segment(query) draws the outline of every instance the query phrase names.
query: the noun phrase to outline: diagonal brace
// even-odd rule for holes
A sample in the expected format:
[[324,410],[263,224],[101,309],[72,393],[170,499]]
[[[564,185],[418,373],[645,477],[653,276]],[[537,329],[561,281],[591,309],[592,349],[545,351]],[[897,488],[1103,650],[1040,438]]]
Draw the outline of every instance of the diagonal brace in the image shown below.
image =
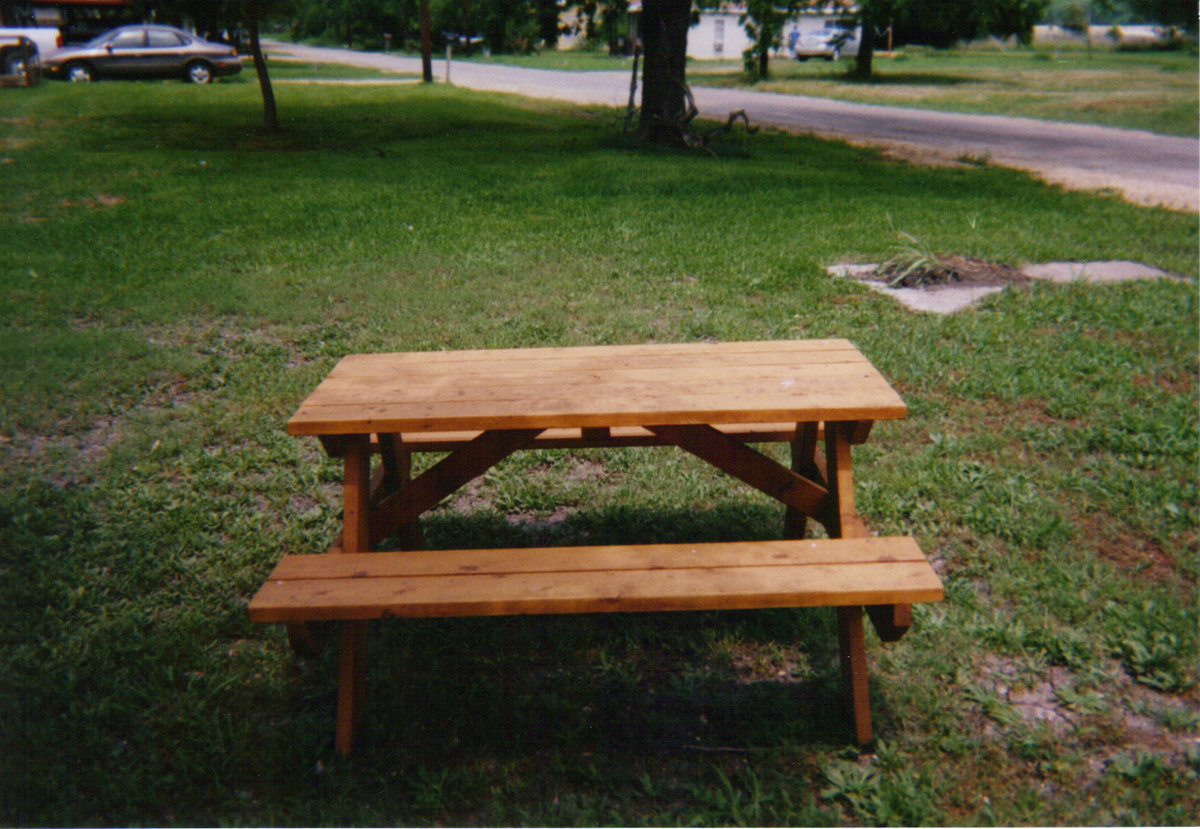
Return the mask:
[[457,449],[411,482],[400,491],[383,497],[373,510],[371,525],[372,540],[376,543],[417,518],[468,482],[481,475],[501,460],[532,442],[544,430],[538,429],[486,431]]
[[777,500],[810,516],[819,516],[829,496],[827,489],[746,445],[739,442],[708,425],[687,425],[683,426],[647,426],[650,431]]

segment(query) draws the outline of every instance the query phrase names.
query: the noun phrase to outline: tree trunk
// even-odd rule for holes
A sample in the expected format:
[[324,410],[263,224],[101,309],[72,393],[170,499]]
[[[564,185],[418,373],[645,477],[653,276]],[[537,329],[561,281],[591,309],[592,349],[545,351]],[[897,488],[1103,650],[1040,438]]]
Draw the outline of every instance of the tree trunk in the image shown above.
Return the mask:
[[425,83],[433,83],[432,60],[431,29],[429,0],[420,0],[419,20],[420,24],[422,68],[422,78]]
[[769,44],[770,38],[766,33],[766,29],[760,29],[760,38],[758,44],[758,79],[764,81],[769,79],[769,66],[768,62],[770,45]]
[[875,21],[874,16],[868,13],[869,9],[864,6],[861,17],[861,33],[859,49],[855,64],[854,77],[859,80],[868,80],[872,77],[873,67],[873,55],[875,43]]
[[644,57],[642,105],[639,133],[643,138],[655,143],[675,145],[683,144],[683,128],[686,115],[685,98],[685,72],[687,37],[692,0],[644,0],[641,27]]
[[255,69],[259,83],[263,101],[263,117],[264,129],[269,132],[279,132],[279,125],[274,95],[260,41],[259,24],[262,9],[261,4],[258,0],[253,0],[247,5],[250,45]]

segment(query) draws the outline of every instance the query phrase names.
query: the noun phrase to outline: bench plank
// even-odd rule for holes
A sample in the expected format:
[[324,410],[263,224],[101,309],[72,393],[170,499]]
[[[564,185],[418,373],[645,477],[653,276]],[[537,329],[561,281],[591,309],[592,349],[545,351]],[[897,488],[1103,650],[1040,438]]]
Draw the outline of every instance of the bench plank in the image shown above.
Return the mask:
[[925,562],[924,555],[912,537],[868,537],[848,543],[845,539],[761,540],[687,544],[645,544],[507,549],[416,550],[399,553],[373,552],[332,556],[321,554],[286,555],[277,565],[266,581],[324,578],[368,578],[464,574],[501,575],[516,572],[581,572],[605,570],[649,570],[685,567],[789,566],[794,565],[885,562]]
[[250,619],[256,622],[383,618],[729,609],[862,605],[938,601],[943,597],[942,584],[911,538],[746,542],[692,545],[403,552],[328,556],[289,556],[283,560],[250,604]]

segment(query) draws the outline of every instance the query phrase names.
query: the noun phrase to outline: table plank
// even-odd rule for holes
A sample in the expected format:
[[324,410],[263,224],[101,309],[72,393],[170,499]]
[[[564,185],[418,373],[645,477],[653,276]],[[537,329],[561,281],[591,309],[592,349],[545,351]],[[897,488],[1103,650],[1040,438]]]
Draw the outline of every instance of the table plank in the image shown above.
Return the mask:
[[526,362],[587,360],[600,365],[632,360],[640,363],[645,360],[673,359],[679,356],[767,361],[785,359],[782,355],[802,354],[816,360],[825,352],[861,358],[857,348],[846,339],[828,339],[776,340],[712,343],[660,343],[608,346],[549,347],[351,354],[343,358],[339,364],[343,370],[369,373],[373,366],[409,363],[417,365],[447,365],[457,363],[505,364],[514,361]]
[[714,365],[706,361],[651,368],[641,366],[604,368],[583,364],[569,372],[524,366],[499,366],[473,373],[438,371],[428,366],[369,377],[333,372],[320,384],[321,404],[397,399],[412,400],[436,400],[454,396],[458,399],[481,400],[496,398],[537,396],[560,389],[564,381],[573,384],[602,383],[608,393],[623,396],[649,389],[660,389],[662,394],[706,389],[716,381],[733,382],[748,391],[773,392],[807,384],[816,387],[836,381],[871,387],[876,381],[877,372],[860,360],[856,362],[770,365]]
[[479,429],[619,427],[703,423],[887,419],[904,417],[905,405],[876,369],[846,340],[700,344],[355,355],[345,357],[288,422],[289,433],[334,435],[373,432],[414,432]]

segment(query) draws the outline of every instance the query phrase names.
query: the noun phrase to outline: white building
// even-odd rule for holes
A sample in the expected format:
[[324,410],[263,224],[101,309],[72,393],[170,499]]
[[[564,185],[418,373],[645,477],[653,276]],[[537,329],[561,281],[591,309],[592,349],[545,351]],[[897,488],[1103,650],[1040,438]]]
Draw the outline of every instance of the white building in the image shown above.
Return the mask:
[[[696,59],[725,59],[740,60],[744,51],[750,47],[750,39],[739,19],[746,9],[741,4],[723,4],[716,8],[700,10],[699,21],[689,29],[687,51],[688,57]],[[797,40],[802,39],[808,41],[841,31],[840,22],[858,9],[854,3],[835,0],[826,6],[806,8],[785,25],[784,46],[778,51],[781,56],[792,56],[789,46],[794,28]],[[852,50],[842,49],[840,53],[848,55],[856,53],[857,40],[855,38]]]

